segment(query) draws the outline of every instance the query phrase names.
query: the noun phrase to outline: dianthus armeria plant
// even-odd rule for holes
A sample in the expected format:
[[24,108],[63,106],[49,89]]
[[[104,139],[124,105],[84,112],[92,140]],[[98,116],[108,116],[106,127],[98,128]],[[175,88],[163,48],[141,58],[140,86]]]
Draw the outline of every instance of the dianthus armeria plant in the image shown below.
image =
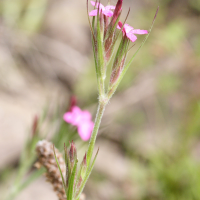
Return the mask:
[[[65,177],[60,166],[61,165],[59,160],[56,156],[55,149],[54,154],[58,168],[59,169],[65,193],[64,197],[59,199],[76,200],[80,200],[81,195],[87,180],[93,168],[98,152],[98,150],[93,160],[92,158],[96,139],[104,111],[106,106],[115,92],[117,88],[133,60],[146,41],[151,31],[157,15],[158,9],[157,10],[151,26],[149,30],[135,29],[126,22],[130,10],[130,8],[124,23],[119,20],[122,12],[122,6],[123,0],[118,0],[116,6],[110,5],[104,6],[99,2],[91,1],[91,3],[94,8],[92,11],[88,12],[88,0],[87,1],[87,13],[91,32],[97,81],[99,98],[98,96],[98,107],[96,117],[94,124],[91,120],[91,115],[86,111],[82,111],[79,107],[75,106],[68,112],[63,117],[65,121],[77,127],[79,134],[84,141],[90,139],[87,151],[80,165],[79,171],[77,168],[78,159],[77,158],[77,152],[74,144],[72,141],[71,143],[69,152],[65,146],[65,164],[66,168]],[[134,43],[137,39],[137,34],[146,35],[140,46],[132,56],[130,60],[126,62],[127,55],[130,49],[130,43]],[[108,65],[113,59],[111,73],[110,77],[107,77],[107,73]],[[110,80],[108,84],[106,84],[106,77]],[[117,45],[118,38],[121,42]]]

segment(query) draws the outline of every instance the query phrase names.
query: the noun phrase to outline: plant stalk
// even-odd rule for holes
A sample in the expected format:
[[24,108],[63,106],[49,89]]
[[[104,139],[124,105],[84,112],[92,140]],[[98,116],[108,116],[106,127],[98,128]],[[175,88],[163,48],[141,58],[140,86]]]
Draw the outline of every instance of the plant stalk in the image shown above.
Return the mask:
[[94,127],[90,140],[88,147],[87,156],[87,168],[89,169],[90,164],[93,152],[96,139],[100,125],[101,121],[105,108],[107,104],[107,101],[101,101],[100,99],[99,103],[96,116]]

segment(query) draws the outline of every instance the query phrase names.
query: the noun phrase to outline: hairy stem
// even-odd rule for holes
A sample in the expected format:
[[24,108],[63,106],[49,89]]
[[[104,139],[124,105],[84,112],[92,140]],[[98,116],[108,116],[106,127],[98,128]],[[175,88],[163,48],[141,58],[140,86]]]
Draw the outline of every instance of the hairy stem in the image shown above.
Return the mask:
[[87,155],[87,167],[89,168],[93,152],[96,139],[97,135],[100,125],[103,114],[107,103],[107,101],[101,101],[100,99],[97,112],[95,122],[94,128],[91,136],[88,148]]

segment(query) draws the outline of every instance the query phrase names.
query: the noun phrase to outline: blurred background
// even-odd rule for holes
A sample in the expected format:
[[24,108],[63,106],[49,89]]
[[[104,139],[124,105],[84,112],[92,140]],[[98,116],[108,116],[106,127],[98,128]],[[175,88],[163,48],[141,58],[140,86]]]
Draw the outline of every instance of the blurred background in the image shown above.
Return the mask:
[[[127,23],[138,29],[149,29],[158,5],[160,9],[151,35],[129,69],[120,86],[108,105],[104,116],[96,146],[101,148],[92,174],[84,191],[88,200],[200,200],[200,194],[200,36],[200,0],[124,0],[122,20],[124,20],[130,6],[131,10]],[[78,106],[91,112],[94,119],[97,106],[97,86],[90,34],[86,11],[86,0],[0,0],[0,7],[0,165],[0,196],[11,188],[20,162],[20,156],[26,141],[29,137],[33,119],[35,115],[41,116],[47,109],[49,114],[45,115],[45,119],[53,118],[54,115],[61,120],[70,100],[70,95],[75,95],[78,101]],[[45,182],[45,178],[39,177],[20,192],[14,199],[19,200],[53,200],[57,199],[50,184]],[[133,54],[144,37],[139,35],[135,46],[131,49],[129,56]],[[56,126],[49,120],[45,130],[51,130]],[[116,5],[116,0],[111,0],[111,5]],[[80,149],[87,147],[87,142]],[[78,137],[77,144],[81,143]],[[64,136],[63,141],[68,140]],[[106,1],[101,2],[106,5]]]

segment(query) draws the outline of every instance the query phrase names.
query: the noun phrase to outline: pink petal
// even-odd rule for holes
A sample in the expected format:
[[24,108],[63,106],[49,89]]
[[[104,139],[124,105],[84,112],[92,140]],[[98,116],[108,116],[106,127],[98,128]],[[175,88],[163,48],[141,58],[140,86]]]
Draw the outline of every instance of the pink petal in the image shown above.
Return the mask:
[[131,31],[132,29],[133,31],[133,27],[129,26],[131,25],[126,24],[125,23],[124,28],[126,32],[127,33]]
[[94,126],[94,124],[91,120],[92,118],[91,114],[87,110],[83,111],[77,106],[72,107],[72,108],[70,112],[66,112],[63,116],[63,119],[68,123],[73,124],[71,125],[77,126],[78,130],[78,132],[83,141],[89,140],[89,139],[91,136],[92,131]]
[[90,1],[93,6],[95,6],[96,2],[92,1]]
[[131,33],[138,34],[148,34],[148,31],[146,30],[135,29],[131,31],[133,32]]
[[78,114],[82,113],[82,111],[78,106],[75,106],[72,108],[72,112]]
[[113,12],[108,10],[104,10],[103,13],[105,15],[109,17],[113,16]]
[[89,121],[87,123],[87,121],[78,126],[78,132],[82,140],[86,141],[90,139],[94,125],[94,123]]
[[71,124],[72,122],[73,124],[73,114],[70,112],[68,112],[64,114],[63,117],[64,121],[66,121],[66,122]]
[[115,9],[115,6],[109,5],[105,7],[106,10]]
[[97,16],[97,10],[92,10],[89,14],[89,16]]
[[86,111],[82,111],[81,117],[83,121],[91,121],[92,117],[90,113],[91,112]]
[[137,39],[137,37],[131,32],[127,33],[126,32],[126,36],[133,42],[135,42]]
[[63,118],[66,122],[71,124],[75,126],[79,124],[81,120],[82,114],[82,112],[80,108],[76,106],[74,106],[73,108],[72,106],[72,111],[70,112],[65,113],[63,117]]
[[98,8],[104,10],[105,10],[105,8],[100,2],[100,5],[97,1],[97,3],[93,1],[91,1],[91,3],[94,7],[96,4],[96,8],[100,7]]
[[123,25],[124,24],[120,21],[119,20],[117,27],[119,29],[121,29]]

